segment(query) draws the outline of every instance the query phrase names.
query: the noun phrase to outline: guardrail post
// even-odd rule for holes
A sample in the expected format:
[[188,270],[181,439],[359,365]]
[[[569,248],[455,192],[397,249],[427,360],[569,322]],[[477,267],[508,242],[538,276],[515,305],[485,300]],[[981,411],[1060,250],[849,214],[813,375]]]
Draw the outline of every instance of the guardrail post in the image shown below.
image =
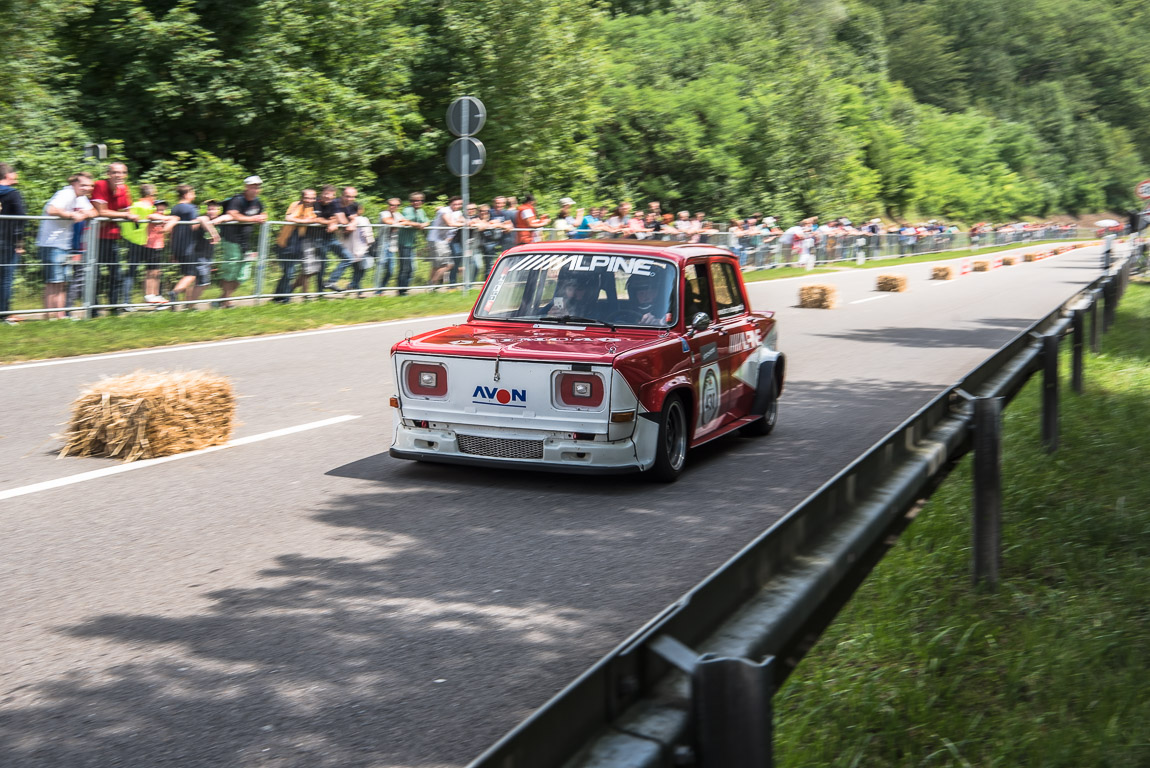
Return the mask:
[[1072,313],[1072,376],[1071,381],[1073,391],[1080,395],[1083,391],[1084,323],[1083,310],[1075,309]]
[[1102,285],[1104,302],[1103,311],[1103,320],[1102,329],[1104,333],[1109,331],[1115,319],[1115,307],[1117,299],[1115,283],[1114,279],[1110,279]]
[[97,287],[99,278],[98,249],[99,245],[98,232],[100,225],[94,220],[90,220],[84,234],[85,246],[83,268],[84,280],[82,301],[85,309],[84,315],[88,319],[94,319],[96,311],[93,307],[97,299]]
[[263,222],[260,226],[257,249],[257,261],[255,286],[255,295],[258,300],[263,294],[263,289],[269,249],[269,223]]
[[1043,335],[1042,347],[1043,375],[1042,418],[1042,438],[1048,454],[1055,452],[1059,446],[1058,372],[1060,336],[1056,334]]
[[973,549],[973,582],[976,586],[984,582],[991,590],[997,587],[1001,556],[1001,421],[1002,399],[981,397],[974,400],[973,438],[974,446],[973,470],[974,478]]
[[760,664],[746,659],[716,657],[712,654],[706,654],[699,658],[692,676],[692,696],[698,768],[770,768],[773,763],[773,736],[772,709],[774,656],[768,657]]
[[1089,310],[1090,314],[1090,343],[1092,354],[1099,354],[1101,350],[1101,336],[1099,324],[1098,299],[1097,293],[1092,293]]

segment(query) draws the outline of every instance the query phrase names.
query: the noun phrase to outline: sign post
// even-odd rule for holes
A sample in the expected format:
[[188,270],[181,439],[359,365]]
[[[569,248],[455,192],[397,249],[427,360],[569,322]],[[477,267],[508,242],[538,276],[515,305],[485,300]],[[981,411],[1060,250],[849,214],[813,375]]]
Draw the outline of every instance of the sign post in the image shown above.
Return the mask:
[[[447,111],[446,119],[449,131],[459,137],[448,149],[447,162],[450,171],[461,178],[462,211],[466,223],[468,219],[467,211],[469,203],[469,178],[483,168],[487,154],[482,142],[471,137],[481,130],[486,120],[486,111],[482,101],[470,96],[464,96],[453,101]],[[464,291],[469,292],[474,268],[471,253],[469,228],[465,225],[462,229],[462,247],[464,270]]]
[[1138,197],[1143,200],[1150,200],[1150,178],[1139,183],[1136,187],[1135,192]]

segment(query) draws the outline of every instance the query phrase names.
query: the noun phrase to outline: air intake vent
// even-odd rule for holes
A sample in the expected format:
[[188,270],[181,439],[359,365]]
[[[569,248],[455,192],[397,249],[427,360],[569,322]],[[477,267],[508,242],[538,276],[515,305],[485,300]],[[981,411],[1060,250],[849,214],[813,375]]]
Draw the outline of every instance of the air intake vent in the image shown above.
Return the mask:
[[539,440],[506,439],[474,436],[459,434],[457,438],[460,451],[467,454],[491,457],[513,459],[533,459],[537,460],[543,458],[543,441]]

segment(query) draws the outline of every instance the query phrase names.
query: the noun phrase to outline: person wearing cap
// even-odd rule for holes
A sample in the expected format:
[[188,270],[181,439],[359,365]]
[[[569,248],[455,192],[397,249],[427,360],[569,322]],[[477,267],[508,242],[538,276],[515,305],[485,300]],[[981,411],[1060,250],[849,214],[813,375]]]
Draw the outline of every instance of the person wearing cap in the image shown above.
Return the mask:
[[573,216],[570,208],[576,203],[571,197],[564,197],[559,200],[560,207],[559,211],[554,220],[554,227],[557,231],[557,235],[561,238],[565,238],[570,237],[570,233],[576,229],[583,218],[584,209],[579,209]]
[[[227,201],[223,212],[230,217],[230,221],[219,228],[223,241],[222,257],[219,268],[222,293],[222,298],[227,299],[235,293],[241,283],[250,278],[251,262],[255,260],[256,253],[248,251],[255,223],[262,223],[268,219],[259,196],[263,181],[257,174],[244,179],[244,192],[235,195]],[[230,307],[231,301],[225,301],[223,306]]]

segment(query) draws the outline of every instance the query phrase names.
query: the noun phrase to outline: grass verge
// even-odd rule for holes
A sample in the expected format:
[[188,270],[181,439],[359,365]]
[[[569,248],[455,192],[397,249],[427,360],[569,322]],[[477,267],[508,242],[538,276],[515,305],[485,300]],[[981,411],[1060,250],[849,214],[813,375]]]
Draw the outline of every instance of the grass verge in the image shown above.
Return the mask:
[[26,322],[16,326],[0,325],[0,363],[100,353],[247,336],[252,336],[469,311],[477,295],[475,291],[465,294],[455,291],[360,299],[336,298],[289,305],[267,304],[206,311],[146,311],[79,322]]
[[1002,584],[997,595],[974,591],[969,584],[971,479],[967,456],[863,586],[776,697],[778,765],[790,766],[1150,766],[1150,553],[1150,483],[1145,436],[1150,432],[1150,284],[1132,284],[1119,308],[1117,324],[1105,339],[1103,355],[1087,357],[1084,395],[1074,395],[1068,387],[1068,353],[1062,355],[1062,449],[1048,457],[1040,444],[1040,376],[1033,379],[1004,415],[1004,546]]
[[1045,245],[1060,245],[1084,241],[1062,239],[1010,244],[998,246],[984,247],[977,249],[967,249],[909,256],[887,258],[869,261],[861,265],[851,262],[840,262],[839,266],[850,268],[879,268],[926,262],[939,261],[962,258],[982,257],[991,254]]

